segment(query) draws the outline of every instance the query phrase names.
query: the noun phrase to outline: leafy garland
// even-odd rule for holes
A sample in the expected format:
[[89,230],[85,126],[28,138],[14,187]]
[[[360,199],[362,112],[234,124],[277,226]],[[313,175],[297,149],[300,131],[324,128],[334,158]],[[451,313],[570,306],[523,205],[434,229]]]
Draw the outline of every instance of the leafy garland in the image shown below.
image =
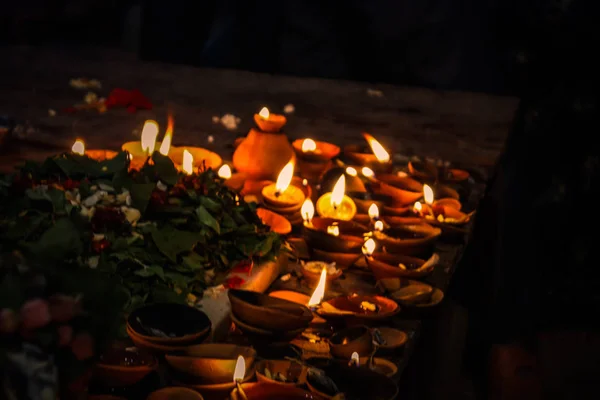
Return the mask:
[[147,302],[182,302],[201,295],[207,286],[219,284],[230,268],[238,262],[250,259],[261,261],[275,258],[280,252],[282,238],[264,225],[256,214],[256,203],[247,203],[226,187],[214,171],[209,168],[189,176],[180,174],[168,157],[155,152],[141,170],[129,170],[128,152],[121,152],[114,158],[103,161],[68,153],[51,157],[41,164],[28,162],[15,174],[0,179],[0,251],[4,253],[18,250],[28,259],[57,263],[69,268],[93,268],[110,278],[116,277],[129,297],[126,309],[131,310]]

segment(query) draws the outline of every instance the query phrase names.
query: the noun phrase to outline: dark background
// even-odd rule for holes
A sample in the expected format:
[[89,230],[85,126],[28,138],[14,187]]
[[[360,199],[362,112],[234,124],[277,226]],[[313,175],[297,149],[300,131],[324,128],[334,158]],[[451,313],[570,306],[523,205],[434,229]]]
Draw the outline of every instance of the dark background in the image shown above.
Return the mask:
[[54,0],[6,1],[0,14],[0,40],[9,44],[62,45],[80,44],[119,47],[136,52],[144,59],[206,66],[232,68],[272,73],[415,85],[444,89],[480,91],[501,94],[517,94],[522,84],[521,55],[535,29],[536,4],[548,1],[480,0],[308,0],[286,1],[262,0]]

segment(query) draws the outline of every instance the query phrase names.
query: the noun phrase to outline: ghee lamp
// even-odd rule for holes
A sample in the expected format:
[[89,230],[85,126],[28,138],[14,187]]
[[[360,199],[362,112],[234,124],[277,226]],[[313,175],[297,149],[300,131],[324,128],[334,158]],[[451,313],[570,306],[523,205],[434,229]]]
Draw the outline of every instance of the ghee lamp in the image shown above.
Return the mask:
[[378,162],[382,164],[390,163],[390,155],[380,143],[371,135],[365,132],[363,135],[367,141],[370,147]]
[[141,135],[140,141],[134,141],[128,142],[122,145],[122,150],[127,151],[130,155],[130,167],[134,169],[141,169],[153,152],[154,152],[159,131],[159,127],[156,121],[151,120],[147,120],[144,124]]
[[372,203],[368,210],[368,215],[371,221],[377,221],[379,218],[379,209],[377,205],[378,204]]
[[298,163],[298,169],[301,176],[309,178],[312,181],[317,181],[331,166],[331,160],[339,154],[340,148],[333,144],[321,141],[316,141],[310,138],[295,140],[292,144]]
[[344,221],[349,221],[353,219],[357,211],[356,205],[352,199],[345,194],[345,175],[342,174],[331,192],[326,193],[318,199],[316,208],[318,213],[321,217],[331,218]]
[[73,154],[81,156],[86,156],[94,160],[98,161],[102,161],[113,158],[117,155],[117,152],[109,150],[86,150],[84,141],[80,139],[77,139],[72,146],[71,150]]
[[262,131],[270,133],[279,132],[286,123],[286,117],[283,115],[270,113],[267,107],[263,107],[259,113],[254,115],[255,122]]
[[292,207],[296,205],[300,205],[305,199],[305,195],[301,188],[291,185],[294,169],[294,164],[291,160],[282,170],[279,175],[275,184],[271,184],[262,188],[262,195],[266,202],[276,206],[287,207]]

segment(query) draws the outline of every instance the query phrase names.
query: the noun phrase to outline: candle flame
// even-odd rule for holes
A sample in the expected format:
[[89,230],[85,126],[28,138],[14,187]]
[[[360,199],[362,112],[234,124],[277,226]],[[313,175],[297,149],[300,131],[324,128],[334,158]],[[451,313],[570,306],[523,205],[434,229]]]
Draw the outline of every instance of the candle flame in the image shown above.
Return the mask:
[[306,223],[310,223],[314,215],[315,211],[315,209],[313,203],[310,199],[306,199],[303,204],[301,209],[301,213],[302,217]]
[[166,131],[162,142],[159,150],[160,154],[165,155],[163,156],[168,156],[171,147],[173,132],[174,121],[171,115],[169,115],[168,118],[168,122]]
[[374,251],[376,247],[376,243],[372,238],[368,238],[370,239],[366,240],[362,248],[362,251],[364,255],[370,256]]
[[370,219],[375,220],[379,218],[379,210],[378,206],[374,203],[369,207],[368,212],[368,214],[370,218]]
[[332,225],[327,227],[327,233],[333,236],[339,236],[340,233],[338,225]]
[[434,201],[434,194],[433,189],[428,185],[426,183],[423,187],[424,198],[426,203],[429,205],[432,205]]
[[360,358],[358,353],[357,352],[353,352],[351,356],[351,360],[350,362],[358,367],[360,366]]
[[288,188],[292,180],[294,171],[294,163],[291,161],[289,161],[279,174],[276,183],[276,192],[282,194]]
[[367,141],[372,150],[379,162],[385,163],[390,161],[390,156],[388,152],[384,148],[373,136],[365,132],[363,135]]
[[339,206],[342,202],[345,194],[345,176],[346,175],[342,174],[335,185],[332,191],[331,196],[331,205],[335,208]]
[[239,355],[237,359],[237,360],[233,376],[233,380],[234,382],[243,381],[244,377],[245,377],[246,369],[245,360],[243,356]]
[[304,139],[302,143],[302,151],[305,152],[312,152],[316,150],[317,146],[315,141],[309,138],[305,139]]
[[307,179],[303,179],[302,181],[302,185],[305,186],[309,185],[308,184],[308,180]]
[[193,172],[193,157],[191,153],[186,149],[183,152],[183,156],[182,169],[187,175],[191,175]]
[[347,167],[345,171],[346,173],[347,174],[354,177],[357,176],[357,170],[355,168],[351,167]]
[[218,172],[218,176],[223,179],[230,179],[232,176],[232,172],[230,166],[226,164],[225,164],[219,168]]
[[414,203],[413,210],[417,212],[421,212],[422,210],[422,204],[418,201]]
[[308,305],[310,307],[315,307],[319,305],[323,298],[325,293],[325,289],[327,274],[327,268],[323,267],[318,284],[309,300]]
[[158,124],[152,120],[147,120],[144,125],[141,135],[141,144],[142,150],[146,152],[150,156],[154,151],[159,130]]
[[364,176],[367,177],[374,177],[375,173],[374,172],[371,168],[367,167],[363,167],[361,171]]
[[270,115],[270,113],[267,107],[264,107],[260,110],[259,115],[260,117],[264,119],[268,119]]
[[82,139],[77,139],[74,143],[72,147],[72,152],[79,155],[84,155],[85,151],[85,145]]
[[374,229],[377,231],[383,231],[384,227],[383,222],[381,220],[377,220],[374,225]]

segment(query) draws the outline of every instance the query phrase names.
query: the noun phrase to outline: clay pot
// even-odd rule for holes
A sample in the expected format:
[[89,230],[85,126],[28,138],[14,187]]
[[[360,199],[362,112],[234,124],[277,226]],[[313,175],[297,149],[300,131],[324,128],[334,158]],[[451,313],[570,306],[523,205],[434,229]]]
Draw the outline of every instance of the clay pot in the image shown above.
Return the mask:
[[94,379],[110,387],[130,386],[140,381],[150,373],[157,368],[158,363],[155,357],[149,354],[140,351],[112,348],[107,351],[101,356],[100,360],[96,365],[93,373]]
[[183,165],[183,156],[184,150],[188,150],[193,157],[193,165],[195,169],[211,168],[216,171],[222,165],[222,159],[218,154],[206,149],[198,147],[171,147],[169,153],[169,157],[177,167]]
[[441,303],[444,296],[443,291],[422,282],[407,279],[395,278],[386,278],[378,281],[378,286],[382,287],[393,298],[407,308],[411,308],[422,309],[434,307]]
[[262,293],[236,289],[229,289],[228,294],[231,305],[232,312],[238,319],[247,324],[264,330],[284,332],[291,331],[308,327],[313,317],[311,311],[306,307],[284,300],[274,298]]
[[451,208],[460,211],[462,207],[462,205],[460,201],[454,198],[442,198],[433,202],[434,207],[435,206],[439,206]]
[[402,177],[392,174],[382,174],[377,176],[377,180],[373,182],[371,186],[374,192],[380,194],[392,197],[392,205],[395,207],[412,206],[417,201],[423,197],[423,185],[419,182],[413,179],[406,177]]
[[[294,387],[305,383],[307,370],[305,366],[296,362],[289,360],[262,360],[257,363],[256,368],[256,374],[258,382],[264,382],[285,387]],[[273,378],[277,373],[285,377],[286,381],[284,382],[274,379]],[[268,377],[266,372],[267,368],[272,378]]]
[[[367,264],[370,268],[377,279],[400,277],[408,277],[421,278],[430,274],[434,269],[437,264],[439,258],[436,254],[431,259],[427,261],[417,258],[399,254],[387,253],[375,253],[366,258]],[[407,269],[400,268],[398,264],[403,264]]]
[[256,351],[250,347],[246,347],[229,344],[202,344],[188,347],[182,355],[166,355],[165,360],[170,367],[191,377],[201,379],[203,383],[214,384],[222,383],[230,381],[235,371],[238,356],[243,355],[247,368],[252,366],[256,357]]
[[194,345],[202,343],[210,337],[210,331],[206,333],[206,335],[201,337],[193,342],[189,343],[168,345],[163,344],[149,341],[143,339],[128,327],[127,327],[126,331],[136,347],[150,352],[157,355],[161,355],[171,353],[175,353],[183,351],[188,347]]
[[430,253],[437,239],[441,234],[441,229],[424,223],[412,225],[403,225],[388,229],[382,232],[374,231],[374,238],[381,244],[387,252],[392,253],[414,256],[424,255]]
[[[231,378],[226,382],[213,384],[200,382],[195,378],[180,372],[171,370],[169,374],[174,385],[181,386],[192,389],[199,392],[203,396],[205,400],[224,400],[231,392],[235,388],[236,384]],[[247,382],[253,378],[255,374],[255,369],[253,364],[251,367],[247,367],[243,382]]]
[[[314,272],[307,269],[304,264],[300,269],[300,270],[306,281],[313,284],[317,284],[320,280],[321,272]],[[326,279],[327,282],[331,282],[337,279],[342,275],[343,271],[336,266],[336,272],[332,274],[328,273],[327,272]],[[313,263],[321,261],[327,263],[325,260],[318,260],[314,261],[309,261]]]
[[[283,399],[290,400],[322,400],[322,397],[317,394],[312,393],[296,387],[286,387],[284,386],[266,382],[257,382],[255,383],[245,383],[241,385],[247,400],[279,400]],[[243,396],[239,394],[237,387],[230,393],[231,400],[244,400]]]
[[236,149],[233,155],[233,164],[237,170],[248,175],[249,179],[256,180],[276,180],[279,174],[283,168],[291,159],[295,159],[295,154],[286,136],[281,133],[268,133],[255,129],[251,129],[247,136]]
[[333,334],[329,340],[330,350],[332,355],[348,362],[355,351],[361,356],[366,356],[371,354],[373,347],[371,331],[366,326],[355,326],[340,330]]
[[263,118],[258,114],[254,114],[254,120],[257,125],[262,131],[270,133],[275,133],[280,131],[286,123],[287,121],[286,117],[282,114],[278,114],[270,113],[269,118]]
[[[305,226],[304,235],[306,241],[309,247],[316,248],[327,252],[350,253],[360,253],[364,242],[363,235],[370,230],[366,227],[351,221],[339,221],[329,218],[314,217],[311,221],[311,225]],[[327,233],[327,227],[335,223],[339,224],[340,236],[334,236]]]

